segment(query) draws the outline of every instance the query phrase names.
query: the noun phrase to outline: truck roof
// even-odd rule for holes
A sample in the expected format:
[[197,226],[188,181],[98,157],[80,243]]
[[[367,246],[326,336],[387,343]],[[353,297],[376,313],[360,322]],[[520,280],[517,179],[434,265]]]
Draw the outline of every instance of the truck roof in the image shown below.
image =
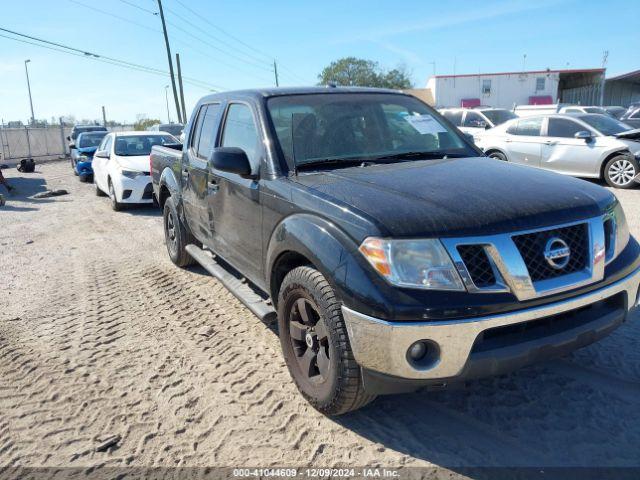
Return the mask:
[[230,97],[245,97],[264,98],[289,95],[321,94],[356,93],[404,93],[400,90],[396,90],[380,88],[358,87],[344,87],[322,86],[314,87],[273,87],[257,89],[252,89],[229,91],[220,92],[203,97],[200,102],[205,102],[216,99],[222,99]]

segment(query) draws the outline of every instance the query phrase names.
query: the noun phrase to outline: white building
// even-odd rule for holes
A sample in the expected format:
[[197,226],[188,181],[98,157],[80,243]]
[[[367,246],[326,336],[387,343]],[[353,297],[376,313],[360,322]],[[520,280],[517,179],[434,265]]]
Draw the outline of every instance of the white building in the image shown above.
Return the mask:
[[576,103],[594,105],[600,105],[602,86],[606,69],[585,69],[583,70],[549,70],[520,72],[486,73],[454,75],[437,75],[428,79],[427,86],[437,107],[471,107],[481,105],[511,109],[515,105],[565,103]]

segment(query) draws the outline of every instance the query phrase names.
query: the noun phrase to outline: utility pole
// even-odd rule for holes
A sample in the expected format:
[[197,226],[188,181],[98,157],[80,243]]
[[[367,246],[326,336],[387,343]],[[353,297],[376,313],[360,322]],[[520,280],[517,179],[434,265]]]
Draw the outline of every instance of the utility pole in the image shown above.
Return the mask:
[[162,24],[167,54],[174,99],[179,123],[183,123],[181,118],[181,114],[179,101],[176,86],[173,67],[172,59],[169,42],[167,30],[162,6],[161,0],[157,0]]
[[170,112],[168,98],[168,91],[169,85],[165,86],[165,96],[167,112],[167,117],[168,123],[171,123]]
[[31,125],[34,126],[35,124],[34,110],[33,107],[32,96],[30,87],[30,83],[28,69],[27,65],[30,61],[30,59],[24,60],[25,68],[29,97],[31,113]]
[[180,58],[178,53],[176,53],[176,58],[178,78],[180,95],[180,102],[182,106],[182,110],[183,124],[186,123],[187,117],[185,104],[184,97],[183,83],[182,78]]
[[103,105],[102,107],[103,124],[106,128],[107,127],[107,123],[106,116],[105,108]]
[[606,83],[605,75],[606,71],[606,66],[609,54],[608,50],[603,51],[602,66],[603,70],[601,74],[600,90],[599,101],[599,105],[602,106],[604,105],[604,99]]
[[279,80],[278,75],[277,64],[275,60],[275,58],[273,63],[274,69],[275,81],[277,88],[279,85]]

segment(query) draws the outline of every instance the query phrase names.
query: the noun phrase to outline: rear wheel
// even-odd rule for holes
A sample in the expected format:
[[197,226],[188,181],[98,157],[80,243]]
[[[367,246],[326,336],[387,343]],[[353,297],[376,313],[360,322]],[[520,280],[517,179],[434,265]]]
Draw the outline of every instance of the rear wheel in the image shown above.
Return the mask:
[[376,396],[365,393],[360,368],[354,358],[341,310],[341,305],[332,288],[321,273],[311,267],[303,266],[294,269],[285,276],[280,289],[278,304],[279,335],[285,360],[291,375],[301,394],[319,411],[328,415],[338,415],[360,408],[373,400]]
[[489,157],[492,158],[503,161],[507,161],[507,157],[501,152],[497,151],[493,151],[488,154]]
[[185,267],[196,263],[186,250],[186,246],[191,243],[195,243],[195,239],[180,220],[173,198],[169,197],[165,202],[163,212],[163,218],[165,237],[165,241],[169,255],[173,263],[180,267]]
[[608,185],[615,188],[627,189],[633,187],[635,184],[634,179],[639,172],[638,162],[633,157],[626,155],[617,155],[609,160],[606,165],[604,171],[604,178]]

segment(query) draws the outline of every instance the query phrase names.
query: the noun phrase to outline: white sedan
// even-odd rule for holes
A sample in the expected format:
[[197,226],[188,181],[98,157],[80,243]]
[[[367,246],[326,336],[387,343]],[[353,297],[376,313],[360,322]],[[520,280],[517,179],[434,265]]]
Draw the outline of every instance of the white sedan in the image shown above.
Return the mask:
[[153,145],[161,145],[178,142],[177,138],[165,133],[156,133],[132,131],[128,132],[113,132],[106,135],[94,155],[92,164],[97,195],[103,196],[107,193],[111,200],[112,207],[116,212],[122,209],[123,204],[140,204],[153,202],[149,157]]

